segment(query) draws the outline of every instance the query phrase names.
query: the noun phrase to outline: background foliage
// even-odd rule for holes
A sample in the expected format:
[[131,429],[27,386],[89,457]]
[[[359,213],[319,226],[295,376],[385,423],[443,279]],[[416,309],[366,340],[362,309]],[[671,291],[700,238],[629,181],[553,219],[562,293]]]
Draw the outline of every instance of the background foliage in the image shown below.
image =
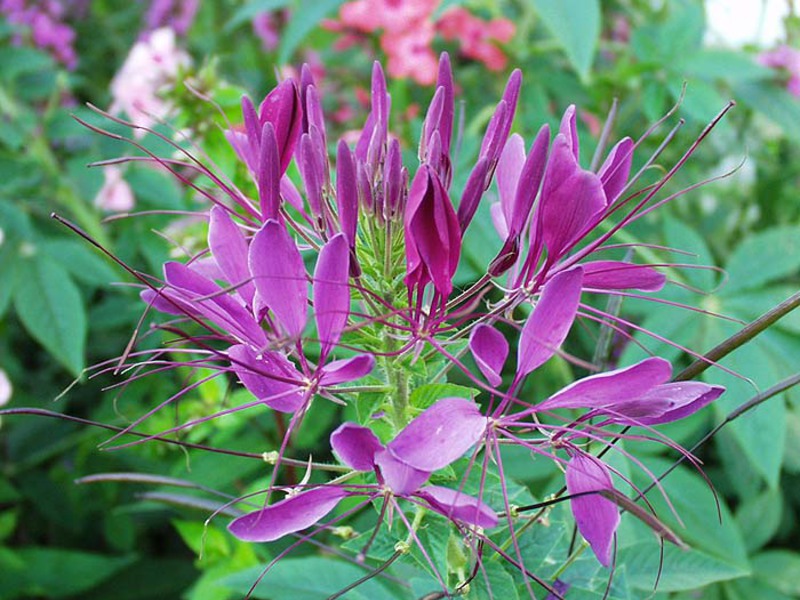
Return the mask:
[[[515,129],[529,139],[544,121],[556,126],[564,107],[576,102],[581,112],[584,164],[591,158],[600,123],[616,98],[620,100],[614,134],[637,137],[677,101],[686,123],[663,162],[669,165],[731,97],[739,103],[679,174],[673,192],[701,180],[715,180],[687,194],[629,233],[634,238],[691,251],[675,261],[720,268],[675,270],[662,298],[729,316],[729,320],[633,300],[624,302],[623,313],[687,348],[703,352],[795,291],[800,280],[800,101],[784,89],[785,75],[756,62],[757,48],[730,49],[705,45],[706,24],[702,2],[551,0],[493,2],[444,2],[468,7],[479,16],[510,18],[517,26],[506,71],[495,74],[439,39],[434,48],[452,50],[467,118],[460,152],[464,165],[475,155],[480,135],[511,66],[522,68],[526,82]],[[109,222],[93,201],[103,182],[102,172],[85,164],[122,155],[127,149],[80,126],[70,115],[122,132],[83,105],[110,106],[109,83],[138,35],[145,4],[95,0],[71,24],[76,30],[77,70],[67,71],[45,51],[12,43],[16,26],[0,20],[0,365],[14,388],[8,407],[36,407],[106,423],[125,424],[174,392],[190,374],[179,371],[133,383],[121,393],[101,389],[120,380],[109,376],[88,379],[84,369],[121,354],[143,311],[133,290],[109,282],[130,282],[123,271],[48,216],[54,210],[70,219],[128,264],[156,273],[178,243],[189,249],[205,234],[196,222],[156,213]],[[0,425],[0,597],[225,600],[246,593],[270,557],[263,548],[239,542],[225,532],[222,518],[202,527],[213,506],[207,495],[169,486],[167,480],[76,484],[74,480],[99,472],[136,472],[183,479],[233,494],[243,493],[265,469],[252,462],[153,443],[118,451],[97,450],[108,432],[54,419],[5,416]],[[713,494],[696,473],[681,467],[665,481],[682,523],[654,498],[660,514],[693,548],[686,552],[667,547],[657,597],[751,599],[800,597],[800,399],[792,392],[776,397],[728,427],[699,453],[719,495],[722,519],[718,521]],[[331,139],[362,124],[365,110],[354,89],[367,86],[372,55],[362,47],[333,50],[336,34],[319,26],[322,19],[334,16],[342,1],[223,0],[204,3],[183,43],[195,61],[181,76],[213,100],[236,123],[240,93],[261,97],[275,82],[275,67],[313,61],[325,66],[325,110],[345,114]],[[741,377],[711,369],[704,377],[730,390],[714,408],[664,430],[687,447],[759,390],[795,372],[800,349],[800,316],[792,315],[721,363]],[[359,568],[329,556],[299,553],[279,563],[253,597],[314,599],[361,576]],[[651,594],[660,552],[649,531],[626,519],[611,598],[640,598]],[[223,170],[236,164],[215,109],[181,85],[163,93],[173,102],[172,128],[192,127],[192,137]],[[272,449],[278,434],[269,418],[233,417],[186,433],[187,441],[259,452]],[[140,211],[202,209],[203,200],[152,169],[131,164],[125,172]],[[412,153],[430,89],[405,79],[391,82],[395,132]],[[573,531],[565,508],[552,511],[549,525],[523,553],[547,577],[563,558],[551,553]],[[498,250],[487,211],[469,232],[457,282],[466,285]],[[409,586],[377,578],[347,596],[353,598],[416,598],[429,591],[419,563],[403,566]],[[601,598],[608,574],[586,555],[572,568],[571,598]],[[557,473],[529,467],[525,456],[507,461],[523,498],[542,498]],[[224,395],[243,393],[214,382],[203,384],[177,408],[182,419],[207,413]],[[249,23],[257,13],[289,9],[276,48],[265,52]],[[323,406],[301,433],[298,445],[313,448],[333,424],[334,408]],[[517,598],[516,581],[499,563],[488,563],[494,597]],[[668,467],[675,454],[643,448],[641,459],[657,473]],[[689,355],[642,338],[648,348],[684,367]],[[573,379],[569,364],[548,367],[553,388]],[[642,358],[642,350],[632,343],[620,349],[622,364]],[[168,428],[177,415],[165,413],[147,424],[154,430]],[[168,152],[152,135],[140,142],[162,153]],[[448,391],[430,390],[430,402]]]

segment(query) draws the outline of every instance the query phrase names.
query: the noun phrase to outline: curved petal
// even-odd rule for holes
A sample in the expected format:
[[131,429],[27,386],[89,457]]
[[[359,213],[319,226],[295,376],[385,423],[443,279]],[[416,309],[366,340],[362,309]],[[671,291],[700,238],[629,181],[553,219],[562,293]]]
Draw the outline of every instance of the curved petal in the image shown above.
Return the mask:
[[590,545],[596,557],[603,566],[609,566],[614,535],[620,520],[619,512],[615,503],[598,494],[588,493],[614,489],[608,468],[598,459],[577,453],[569,462],[566,469],[566,480],[567,490],[570,495],[587,494],[570,499],[570,503],[579,531]]
[[331,434],[330,441],[333,450],[346,465],[358,471],[374,471],[376,454],[384,450],[384,446],[373,432],[368,428],[353,423],[347,422],[341,425]]
[[628,137],[624,138],[614,146],[598,172],[607,200],[608,204],[612,204],[622,191],[627,183],[631,168],[634,146],[634,142]]
[[280,174],[285,173],[294,152],[296,143],[301,130],[303,110],[301,105],[299,92],[296,82],[291,78],[285,80],[272,90],[264,99],[259,108],[259,120],[262,125],[267,122],[271,124],[274,131],[280,158]]
[[321,369],[322,373],[320,380],[320,384],[324,386],[331,386],[346,382],[353,381],[365,376],[371,372],[375,364],[375,360],[373,356],[368,354],[362,354],[350,358],[330,362]]
[[330,512],[348,493],[342,488],[331,486],[322,486],[287,498],[265,508],[237,518],[229,524],[228,529],[239,540],[254,542],[265,542],[277,540],[288,534],[303,530],[313,525]]
[[387,450],[396,458],[416,469],[432,472],[445,467],[459,458],[483,436],[487,425],[487,420],[480,412],[479,408],[474,402],[461,398],[445,398],[440,400],[412,420],[387,446]]
[[689,416],[718,398],[725,390],[723,386],[710,385],[700,382],[693,382],[679,382],[660,385],[649,391],[638,400],[646,404],[652,402],[666,402],[667,410],[660,414],[636,419],[635,422],[646,425],[654,425],[679,420]]
[[507,142],[500,156],[496,170],[498,192],[506,223],[511,224],[518,184],[525,160],[526,155],[524,141],[519,134],[513,133]]
[[330,239],[323,247],[320,252],[314,274],[313,285],[314,313],[321,347],[321,361],[325,358],[330,350],[338,341],[347,322],[350,308],[349,269],[350,251],[346,237],[340,233]]
[[425,483],[431,475],[430,471],[418,469],[395,457],[385,449],[375,454],[375,465],[385,485],[397,496],[407,496],[417,491],[421,485]]
[[473,356],[479,368],[492,386],[498,386],[502,381],[501,372],[509,351],[509,346],[504,336],[490,325],[480,324],[472,330],[469,341],[469,346]]
[[642,265],[621,261],[595,261],[581,264],[584,271],[584,278],[583,287],[610,290],[635,289],[643,291],[657,291],[663,288],[666,281],[666,276],[648,265]]
[[430,503],[432,509],[449,518],[486,529],[495,527],[498,522],[497,514],[486,504],[479,499],[452,489],[438,486],[427,486],[418,491],[417,495]]
[[227,211],[220,206],[215,206],[211,209],[208,233],[208,240],[209,248],[215,261],[226,280],[232,286],[238,286],[237,291],[247,304],[251,306],[255,290],[250,280],[250,273],[248,267],[248,244],[242,232],[229,215]]
[[294,412],[302,406],[305,400],[305,396],[301,387],[303,378],[286,357],[279,352],[267,351],[258,354],[251,348],[245,345],[237,345],[229,348],[227,354],[231,361],[232,370],[236,373],[243,385],[257,398],[272,408],[282,412]]
[[518,354],[517,377],[521,378],[540,366],[555,354],[568,334],[576,315],[581,295],[583,275],[582,268],[578,266],[566,271],[560,272],[544,285],[542,292],[531,315],[527,319],[520,336]]
[[[654,357],[644,360],[632,366],[587,377],[571,384],[535,407],[539,410],[550,410],[562,408],[576,408],[599,409],[607,407],[617,411],[617,405],[638,399],[651,390],[670,379],[672,372],[671,364],[665,359]],[[654,407],[660,413],[661,411]]]
[[296,338],[302,334],[307,318],[307,284],[304,263],[296,244],[283,225],[274,220],[268,220],[256,234],[251,242],[249,254],[249,266],[259,297],[272,311],[280,325],[289,337]]

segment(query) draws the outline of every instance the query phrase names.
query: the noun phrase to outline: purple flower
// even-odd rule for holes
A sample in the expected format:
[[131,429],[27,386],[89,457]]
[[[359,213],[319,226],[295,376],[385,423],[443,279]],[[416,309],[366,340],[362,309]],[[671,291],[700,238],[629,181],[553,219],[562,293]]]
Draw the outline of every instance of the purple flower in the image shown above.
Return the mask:
[[[388,494],[387,498],[400,497],[423,502],[434,511],[456,521],[483,528],[491,528],[497,524],[497,517],[493,510],[480,500],[456,490],[437,486],[423,486],[433,471],[444,468],[459,458],[483,436],[488,422],[474,403],[460,398],[445,398],[428,408],[412,421],[385,447],[370,429],[353,423],[343,423],[331,436],[331,446],[341,460],[355,471],[374,472],[379,484],[367,495],[374,497],[382,493]],[[265,508],[235,519],[229,526],[230,531],[239,538],[248,541],[272,541],[313,525],[332,510],[346,496],[366,493],[363,485],[350,493],[342,486],[322,486],[298,493]]]

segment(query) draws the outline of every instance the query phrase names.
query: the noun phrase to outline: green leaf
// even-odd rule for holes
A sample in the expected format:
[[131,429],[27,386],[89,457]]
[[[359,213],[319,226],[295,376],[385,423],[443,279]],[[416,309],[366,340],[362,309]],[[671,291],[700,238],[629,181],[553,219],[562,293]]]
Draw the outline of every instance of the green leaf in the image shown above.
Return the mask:
[[755,556],[752,560],[752,564],[755,578],[764,581],[781,592],[795,598],[800,597],[800,554],[784,550],[771,550]]
[[292,4],[292,0],[250,0],[236,10],[233,15],[224,27],[224,31],[229,32],[239,26],[250,21],[259,14],[265,12],[270,12],[282,9]]
[[[89,590],[115,574],[133,562],[134,557],[111,557],[65,549],[43,548],[23,548],[15,552],[15,556],[24,566],[22,570],[2,568],[3,575],[0,579],[0,597],[8,598],[5,592],[10,589],[23,592],[27,597],[66,598]],[[0,566],[5,561],[0,560]]]
[[736,520],[741,530],[747,532],[744,541],[748,551],[752,552],[764,546],[773,536],[777,531],[781,522],[783,510],[783,498],[781,492],[777,490],[768,490],[758,495],[746,498],[738,508],[736,512]]
[[582,80],[587,81],[598,45],[601,27],[601,13],[599,0],[535,0],[534,4],[537,12],[553,36],[564,50],[570,62],[578,73]]
[[79,376],[84,366],[84,353],[87,325],[84,306],[78,289],[63,268],[47,256],[35,256],[26,260],[20,267],[26,276],[19,277],[14,295],[14,304],[17,314],[29,333],[40,343],[73,374]]
[[[345,562],[326,558],[308,557],[306,558],[291,558],[280,560],[261,580],[251,595],[252,598],[270,600],[276,599],[275,590],[280,590],[280,597],[295,600],[318,600],[329,596],[358,580],[366,574],[366,570]],[[238,594],[244,595],[263,574],[263,567],[259,566],[236,573],[219,582]],[[370,579],[345,596],[349,600],[383,600],[397,597],[376,579]]]
[[292,16],[282,34],[278,54],[278,64],[286,64],[304,39],[318,24],[341,6],[345,0],[297,0]]
[[737,246],[726,266],[731,281],[722,291],[722,295],[729,295],[736,291],[744,289],[754,289],[772,281],[796,274],[800,271],[800,227],[783,226],[769,229],[750,236]]
[[432,405],[440,399],[448,397],[455,397],[469,399],[474,399],[478,390],[464,386],[448,383],[441,384],[427,384],[417,387],[411,394],[409,400],[411,406],[417,409],[422,410]]
[[794,96],[784,89],[774,85],[767,85],[757,82],[747,82],[736,85],[733,90],[734,98],[743,102],[783,129],[785,134],[788,139],[796,140],[800,139],[800,104]]
[[689,53],[676,63],[675,70],[680,74],[698,77],[711,82],[722,79],[729,81],[750,81],[768,78],[773,75],[773,71],[755,62],[749,53],[718,49],[704,49],[698,52]]
[[74,278],[87,284],[95,286],[106,286],[119,279],[118,273],[96,252],[84,242],[78,240],[64,239],[52,239],[44,242],[39,245],[42,251],[68,271]]
[[469,593],[464,597],[468,600],[481,600],[493,598],[501,598],[505,600],[515,600],[519,598],[515,582],[512,576],[500,563],[492,561],[484,561],[480,573],[472,582]]
[[2,285],[0,285],[0,318],[4,315],[11,301],[16,284],[17,265],[19,260],[18,253],[14,247],[6,240],[0,244],[0,281],[2,281]]
[[[732,564],[698,550],[682,550],[667,543],[664,548],[664,560],[658,587],[660,592],[671,592],[697,589],[715,582],[734,579],[750,574],[746,568]],[[635,544],[621,549],[616,562],[625,566],[630,585],[643,591],[652,592],[659,569],[660,553],[659,545],[654,540]]]
[[[722,97],[714,86],[702,80],[696,79],[687,83],[681,106],[681,114],[687,115],[696,121],[704,123],[710,121],[727,103],[727,99]],[[681,97],[684,79],[672,79],[669,84],[672,95],[676,101]]]
[[[693,254],[693,256],[678,255],[673,259],[677,262],[697,265],[701,267],[714,265],[714,261],[710,251],[704,239],[695,230],[683,223],[668,216],[664,221],[664,233],[667,245],[672,248]],[[696,268],[678,270],[678,276],[685,280],[693,286],[709,292],[715,284],[717,275],[709,269]]]

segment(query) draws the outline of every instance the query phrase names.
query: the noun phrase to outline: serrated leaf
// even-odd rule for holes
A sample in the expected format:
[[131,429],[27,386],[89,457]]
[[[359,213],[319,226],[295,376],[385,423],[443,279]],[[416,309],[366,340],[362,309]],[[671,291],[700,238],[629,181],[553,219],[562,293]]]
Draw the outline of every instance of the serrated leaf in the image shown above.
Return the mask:
[[587,80],[598,45],[601,27],[600,0],[534,0],[535,9],[550,32],[564,50],[570,62],[583,80]]
[[330,15],[343,4],[345,0],[298,0],[295,4],[295,9],[292,16],[282,34],[278,54],[278,63],[283,64],[287,63],[295,51],[306,37],[322,20]]
[[51,259],[45,256],[34,256],[21,266],[26,276],[18,278],[14,296],[15,309],[26,330],[73,374],[79,376],[84,366],[84,353],[87,325],[83,302],[79,291],[65,270]]
[[469,399],[474,399],[478,390],[464,386],[448,383],[441,384],[425,384],[418,387],[412,392],[409,398],[410,405],[415,409],[424,410],[439,400],[448,397],[455,397]]
[[726,266],[731,282],[721,291],[722,295],[731,295],[738,290],[755,289],[769,282],[796,274],[800,271],[800,227],[785,226],[772,228],[747,237],[743,242],[736,247]]

